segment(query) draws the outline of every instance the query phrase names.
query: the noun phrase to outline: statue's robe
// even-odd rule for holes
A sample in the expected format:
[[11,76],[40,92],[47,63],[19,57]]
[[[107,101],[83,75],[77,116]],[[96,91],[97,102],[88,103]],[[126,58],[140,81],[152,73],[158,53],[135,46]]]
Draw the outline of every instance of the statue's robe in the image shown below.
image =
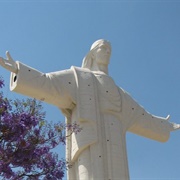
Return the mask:
[[61,109],[61,110],[66,117],[66,123],[78,123],[82,129],[78,134],[73,134],[67,138],[66,156],[68,161],[72,166],[68,171],[68,179],[73,180],[77,179],[78,180],[129,180],[125,134],[129,131],[148,138],[163,142],[167,141],[171,130],[172,130],[173,124],[169,123],[166,118],[159,117],[152,115],[146,111],[122,89],[116,86],[111,77],[105,74],[98,72],[91,72],[90,70],[76,67],[71,67],[71,69],[49,73],[42,73],[34,69],[19,62],[17,62],[18,68],[18,74],[11,73],[10,88],[11,90],[46,102],[54,105]]

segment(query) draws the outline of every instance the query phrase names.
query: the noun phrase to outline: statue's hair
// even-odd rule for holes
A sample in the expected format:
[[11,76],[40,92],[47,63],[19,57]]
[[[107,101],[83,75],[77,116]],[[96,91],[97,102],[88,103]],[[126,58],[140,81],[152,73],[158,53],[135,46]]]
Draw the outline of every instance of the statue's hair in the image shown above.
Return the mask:
[[88,53],[84,58],[82,64],[82,68],[86,68],[91,69],[93,62],[94,58],[93,53],[97,48],[104,44],[106,44],[109,49],[111,50],[111,47],[110,42],[107,41],[103,39],[98,39],[100,40],[95,41],[92,45],[89,52]]

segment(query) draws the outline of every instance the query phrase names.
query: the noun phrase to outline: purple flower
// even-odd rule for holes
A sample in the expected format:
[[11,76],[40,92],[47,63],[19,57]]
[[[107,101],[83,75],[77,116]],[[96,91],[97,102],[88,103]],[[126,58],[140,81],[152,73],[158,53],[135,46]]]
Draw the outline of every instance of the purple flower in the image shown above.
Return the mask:
[[[60,123],[55,124],[45,121],[45,114],[43,110],[42,106],[38,101],[30,99],[24,100],[16,100],[12,101],[4,97],[3,92],[0,92],[0,179],[18,180],[33,179],[33,180],[44,179],[61,180],[64,175],[64,171],[67,165],[66,161],[63,159],[59,159],[57,153],[52,153],[52,149],[61,143],[65,144],[66,134],[65,136],[65,131],[66,127],[69,130],[70,134],[74,133],[78,133],[80,130],[79,126],[76,123],[65,126],[64,124]],[[4,81],[0,77],[0,88],[4,87]]]

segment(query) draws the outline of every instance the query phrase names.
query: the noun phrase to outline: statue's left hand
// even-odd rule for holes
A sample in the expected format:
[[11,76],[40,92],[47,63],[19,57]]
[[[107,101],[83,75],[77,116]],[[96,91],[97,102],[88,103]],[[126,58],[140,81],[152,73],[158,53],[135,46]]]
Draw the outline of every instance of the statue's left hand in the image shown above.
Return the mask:
[[[180,124],[178,124],[170,122],[171,123],[167,123],[168,127],[170,131],[174,131],[180,129]],[[169,114],[166,118],[166,121],[165,122],[170,120],[170,116]]]
[[6,53],[7,59],[5,59],[1,57],[0,58],[0,65],[11,72],[16,73],[17,75],[18,70],[16,62],[13,60],[9,52],[7,51]]

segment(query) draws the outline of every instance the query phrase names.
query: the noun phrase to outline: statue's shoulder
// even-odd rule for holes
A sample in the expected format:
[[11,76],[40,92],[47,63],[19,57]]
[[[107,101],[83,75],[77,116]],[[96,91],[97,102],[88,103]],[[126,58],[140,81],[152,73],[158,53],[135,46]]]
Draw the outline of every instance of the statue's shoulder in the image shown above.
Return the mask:
[[92,73],[92,71],[86,68],[79,67],[73,66],[71,66],[71,70],[75,71],[80,72]]
[[118,88],[119,92],[124,94],[128,94],[123,88],[119,87]]
[[90,70],[86,68],[79,67],[73,66],[71,66],[71,70],[73,71],[75,76],[79,77],[81,79],[87,79],[85,80],[92,78],[90,77],[94,76],[94,73]]

